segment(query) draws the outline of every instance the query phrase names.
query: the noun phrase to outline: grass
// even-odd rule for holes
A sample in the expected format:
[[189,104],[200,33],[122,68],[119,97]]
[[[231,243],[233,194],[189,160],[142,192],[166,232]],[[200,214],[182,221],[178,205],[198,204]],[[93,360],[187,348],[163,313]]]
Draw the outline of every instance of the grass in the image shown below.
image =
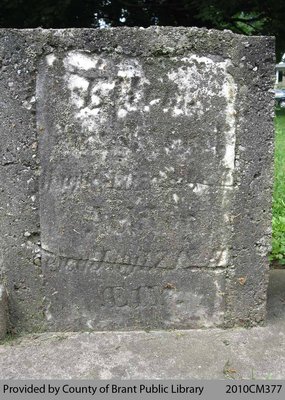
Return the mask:
[[285,266],[285,110],[276,110],[275,129],[276,133],[275,138],[275,165],[274,182],[272,227],[273,231],[272,246],[272,251],[270,255],[270,261],[272,261],[275,266]]

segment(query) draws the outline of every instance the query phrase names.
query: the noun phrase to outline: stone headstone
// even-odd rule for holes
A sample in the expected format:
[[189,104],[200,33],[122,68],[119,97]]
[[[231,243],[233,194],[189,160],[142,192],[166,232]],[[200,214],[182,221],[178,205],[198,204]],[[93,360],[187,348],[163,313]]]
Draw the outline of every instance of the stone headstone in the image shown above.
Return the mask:
[[[270,243],[273,127],[272,121],[273,43],[272,38],[239,36],[231,33],[192,28],[154,28],[146,29],[132,28],[103,30],[75,29],[48,31],[13,31],[23,47],[23,40],[38,42],[30,51],[34,73],[33,92],[22,104],[37,125],[36,141],[31,143],[32,161],[36,163],[30,179],[37,179],[40,174],[39,191],[34,194],[34,214],[39,216],[39,227],[31,231],[22,223],[24,246],[31,248],[30,264],[36,273],[33,281],[45,314],[45,329],[69,329],[195,328],[215,326],[254,325],[265,320],[265,313],[268,261],[266,257]],[[21,139],[15,136],[14,145]]]

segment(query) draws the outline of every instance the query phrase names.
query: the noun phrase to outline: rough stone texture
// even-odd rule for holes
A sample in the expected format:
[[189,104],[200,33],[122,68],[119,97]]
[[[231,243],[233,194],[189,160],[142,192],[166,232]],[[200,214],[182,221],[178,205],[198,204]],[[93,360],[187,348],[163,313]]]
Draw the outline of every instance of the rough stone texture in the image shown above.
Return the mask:
[[3,285],[0,284],[0,340],[4,339],[6,335],[8,328],[8,300],[6,291]]
[[41,328],[43,319],[40,268],[34,264],[34,259],[40,238],[39,232],[38,193],[38,178],[39,172],[37,152],[37,139],[35,113],[35,100],[36,66],[37,58],[42,51],[40,39],[35,31],[0,30],[0,66],[0,118],[1,122],[0,131],[0,218],[1,224],[0,247],[1,251],[0,264],[0,273],[3,277],[9,294],[11,326],[17,329],[31,331]]
[[[4,129],[1,136],[7,152],[1,177],[3,225],[4,229],[2,268],[12,292],[12,321],[21,328],[30,329],[68,329],[192,328],[214,326],[254,325],[264,321],[268,270],[267,255],[270,240],[273,124],[272,119],[273,100],[270,91],[273,83],[274,45],[272,38],[239,36],[231,33],[192,28],[155,28],[146,29],[132,28],[100,30],[81,29],[55,30],[1,31],[6,69],[1,75]],[[12,186],[11,180],[19,180]]]

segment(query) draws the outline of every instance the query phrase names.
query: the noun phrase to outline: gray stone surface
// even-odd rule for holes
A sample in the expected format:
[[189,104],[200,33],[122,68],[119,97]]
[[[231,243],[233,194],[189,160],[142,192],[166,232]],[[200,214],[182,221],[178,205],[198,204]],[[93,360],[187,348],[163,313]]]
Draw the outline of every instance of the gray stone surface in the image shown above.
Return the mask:
[[24,31],[0,29],[0,36],[0,118],[1,122],[0,127],[0,217],[1,225],[0,246],[1,250],[0,265],[0,273],[3,277],[9,294],[11,326],[15,329],[32,331],[41,328],[43,319],[42,307],[41,278],[41,271],[34,263],[35,251],[39,250],[40,230],[38,207],[38,183],[39,169],[37,153],[37,137],[35,117],[35,98],[36,66],[37,58],[41,52],[42,42],[34,30]]
[[285,379],[285,271],[271,271],[269,283],[268,324],[264,327],[245,328],[196,330],[180,330],[116,332],[49,333],[26,336],[0,346],[0,379],[152,379]]
[[3,285],[0,284],[0,340],[4,339],[8,330],[8,302],[7,293]]
[[219,270],[209,271],[205,269],[182,269],[178,271],[170,269],[157,269],[151,270],[146,267],[135,268],[127,265],[81,261],[68,260],[45,255],[45,263],[43,269],[50,299],[45,313],[51,330],[73,330],[79,328],[83,330],[96,330],[131,328],[138,329],[142,327],[150,329],[169,328],[206,327],[223,325],[223,318],[224,302],[223,297],[225,273]]
[[153,28],[146,29],[134,28],[102,30],[89,29],[2,31],[5,67],[1,77],[4,127],[1,139],[7,148],[3,165],[1,207],[5,235],[1,239],[5,250],[2,268],[11,291],[11,311],[13,324],[21,329],[77,330],[82,329],[187,328],[216,326],[255,325],[264,321],[268,270],[267,254],[270,241],[273,125],[272,120],[273,99],[270,90],[273,83],[274,45],[272,38],[239,36],[231,33],[192,28]]

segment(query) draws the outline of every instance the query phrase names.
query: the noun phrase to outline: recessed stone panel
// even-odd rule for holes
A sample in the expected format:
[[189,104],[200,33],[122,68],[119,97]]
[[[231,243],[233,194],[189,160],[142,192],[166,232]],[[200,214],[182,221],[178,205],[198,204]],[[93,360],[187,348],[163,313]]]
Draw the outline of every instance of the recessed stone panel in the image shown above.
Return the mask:
[[162,57],[149,59],[91,54],[81,51],[72,51],[61,56],[49,55],[43,63],[38,79],[38,99],[41,112],[39,126],[43,131],[40,144],[42,164],[41,191],[41,223],[43,248],[63,256],[104,261],[106,257],[115,263],[125,259],[130,263],[158,267],[162,265],[171,268],[181,267],[226,265],[228,258],[229,215],[228,209],[233,187],[235,136],[235,108],[236,84],[227,70],[230,65],[229,60],[217,62],[209,57],[188,56],[168,58]]

